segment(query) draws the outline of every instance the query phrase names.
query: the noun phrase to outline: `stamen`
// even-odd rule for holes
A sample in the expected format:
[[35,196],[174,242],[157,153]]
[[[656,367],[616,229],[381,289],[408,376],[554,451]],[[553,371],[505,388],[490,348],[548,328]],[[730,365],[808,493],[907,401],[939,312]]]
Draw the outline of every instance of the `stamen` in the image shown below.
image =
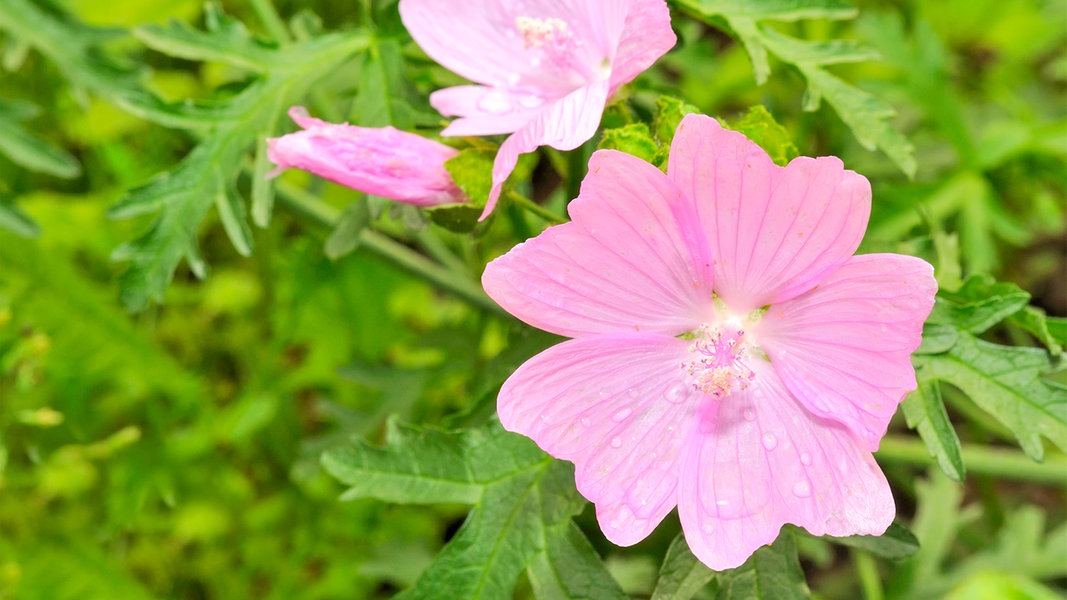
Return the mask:
[[575,56],[576,49],[579,44],[566,22],[558,18],[540,18],[520,16],[515,19],[516,28],[523,38],[525,48],[532,53],[531,62],[535,68],[544,65],[555,71],[562,71],[577,68]]
[[721,327],[704,324],[694,333],[693,341],[689,347],[689,353],[696,356],[691,360],[683,362],[682,367],[692,378],[693,388],[716,399],[723,399],[736,390],[745,390],[755,378],[755,374],[745,363],[748,357],[748,345],[744,340],[744,330],[734,324],[725,324]]

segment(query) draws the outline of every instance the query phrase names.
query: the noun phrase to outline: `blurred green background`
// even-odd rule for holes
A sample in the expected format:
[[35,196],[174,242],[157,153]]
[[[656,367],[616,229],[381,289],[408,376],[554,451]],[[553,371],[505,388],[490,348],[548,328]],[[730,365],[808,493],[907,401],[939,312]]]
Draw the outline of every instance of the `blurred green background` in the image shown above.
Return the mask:
[[[402,507],[366,500],[339,502],[343,488],[318,466],[321,451],[351,434],[378,441],[389,414],[415,422],[442,423],[452,415],[491,411],[494,389],[513,366],[549,342],[436,288],[377,254],[359,248],[332,261],[322,250],[331,230],[305,213],[278,208],[269,227],[252,229],[256,250],[250,258],[236,252],[214,210],[200,231],[199,248],[211,271],[202,282],[182,264],[161,305],[131,315],[119,301],[118,280],[124,266],[111,260],[112,250],[143,232],[152,219],[112,220],[105,213],[126,191],[180,161],[205,134],[166,127],[140,118],[35,48],[36,31],[8,31],[0,19],[5,71],[0,72],[0,136],[28,135],[49,149],[37,163],[15,162],[0,144],[0,485],[0,598],[384,598],[411,584],[467,513],[464,507]],[[1031,291],[1034,304],[1062,317],[1067,300],[1064,259],[1067,176],[1067,9],[1061,1],[945,0],[863,1],[857,20],[792,22],[779,27],[805,39],[858,38],[883,57],[833,70],[897,108],[896,123],[915,145],[918,171],[911,181],[881,154],[863,149],[829,107],[803,112],[804,79],[776,61],[767,84],[757,86],[747,54],[730,36],[677,14],[678,47],[643,77],[630,101],[639,113],[657,91],[678,95],[710,114],[732,118],[762,103],[787,127],[802,155],[836,154],[874,183],[876,209],[864,248],[936,256],[942,283],[986,271]],[[1015,583],[975,581],[972,557],[1016,559],[993,540],[1013,526],[1010,540],[1065,544],[1063,487],[975,478],[948,494],[970,510],[944,538],[937,566],[881,564],[883,574],[913,569],[894,593],[905,598],[938,578],[969,598],[967,590],[1023,590],[1030,580],[1064,576],[1048,555],[1017,556]],[[92,52],[77,48],[72,60],[115,68],[139,67],[141,84],[166,100],[227,98],[248,75],[222,63],[183,60],[147,48],[128,28],[179,19],[203,28],[205,6],[198,0],[66,0],[30,3],[51,21],[91,24]],[[400,29],[393,2],[275,1],[281,19],[343,32],[366,26],[404,50],[402,120],[431,127],[438,123],[424,97],[452,76],[429,64]],[[474,241],[436,226],[411,228],[411,214],[384,214],[372,225],[421,253],[451,261],[474,281],[485,262],[521,239],[521,227],[502,225]],[[358,123],[370,120],[367,64],[354,57],[314,89],[313,105]],[[670,531],[631,549],[615,549],[585,527],[628,592],[647,593]],[[802,548],[812,588],[827,599],[857,597],[860,576],[841,554],[812,542]],[[921,467],[888,466],[905,521],[943,483],[917,481]],[[330,217],[363,198],[356,192],[294,173],[282,180],[321,199]],[[266,40],[272,33],[261,2],[226,1],[221,7]],[[547,157],[536,172],[534,186],[558,206],[564,199]],[[982,426],[961,422],[961,435],[980,442],[988,437]]]

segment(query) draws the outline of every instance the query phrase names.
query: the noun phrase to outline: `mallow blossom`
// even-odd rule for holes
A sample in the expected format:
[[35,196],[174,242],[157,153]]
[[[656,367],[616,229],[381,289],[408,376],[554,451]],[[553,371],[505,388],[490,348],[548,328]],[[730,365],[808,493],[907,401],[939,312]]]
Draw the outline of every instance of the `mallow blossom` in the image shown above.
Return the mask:
[[492,212],[505,181],[516,165],[519,155],[543,146],[570,151],[594,136],[609,96],[655,62],[674,45],[676,38],[671,29],[667,4],[661,0],[399,0],[399,11],[404,24],[418,45],[437,63],[478,84],[452,87],[433,92],[429,101],[444,116],[458,116],[441,134],[447,136],[471,136],[511,134],[501,146],[493,164],[491,191],[482,218]]
[[268,159],[278,167],[267,176],[275,176],[287,168],[298,168],[359,191],[422,207],[469,201],[465,194],[458,188],[445,168],[444,163],[459,153],[455,149],[412,133],[404,132],[391,127],[371,128],[329,123],[309,116],[304,107],[294,106],[289,111],[290,116],[303,130],[268,140]]
[[775,540],[783,523],[797,524],[815,535],[883,534],[896,510],[887,481],[872,457],[900,400],[917,385],[909,357],[921,341],[922,323],[932,308],[936,287],[931,266],[918,258],[894,254],[854,255],[864,233],[872,204],[869,182],[833,157],[799,158],[780,168],[755,143],[700,114],[684,118],[672,143],[667,174],[637,158],[609,149],[593,154],[579,197],[569,205],[572,222],[552,227],[490,263],[482,276],[485,289],[499,304],[528,324],[572,339],[545,350],[522,365],[504,384],[498,398],[499,417],[506,428],[530,437],[550,454],[575,463],[577,490],[594,503],[602,532],[617,545],[629,545],[644,539],[676,505],[689,547],[700,560],[715,570],[738,567],[758,548]]

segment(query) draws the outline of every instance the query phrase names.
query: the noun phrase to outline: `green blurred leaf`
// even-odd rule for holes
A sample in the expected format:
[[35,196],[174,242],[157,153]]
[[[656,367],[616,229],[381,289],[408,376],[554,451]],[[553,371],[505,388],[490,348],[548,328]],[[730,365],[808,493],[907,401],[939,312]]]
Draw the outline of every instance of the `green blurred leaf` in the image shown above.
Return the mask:
[[760,146],[767,152],[776,164],[783,166],[798,155],[798,150],[792,141],[788,130],[777,122],[764,106],[757,105],[750,108],[744,117],[726,125],[731,129],[740,132]]
[[31,218],[26,215],[15,206],[0,199],[0,228],[5,229],[15,234],[25,238],[32,238],[37,237],[40,233],[40,228]]
[[759,20],[790,21],[815,18],[830,19],[849,19],[856,16],[857,10],[850,4],[842,0],[762,0],[755,2],[748,0],[683,0],[681,3],[705,14],[721,14],[733,17],[742,17]]
[[831,541],[847,546],[864,550],[881,557],[893,560],[897,560],[914,555],[919,549],[919,543],[915,536],[906,528],[895,521],[882,536],[860,535],[838,538],[828,537]]
[[717,575],[718,589],[717,600],[799,600],[811,597],[799,562],[794,534],[785,528],[773,544],[760,548],[742,566],[721,572]]
[[370,208],[365,200],[359,200],[350,204],[341,215],[334,229],[327,238],[324,247],[324,254],[332,260],[336,260],[354,251],[360,245],[360,236],[371,220]]
[[30,170],[68,179],[76,177],[81,173],[81,167],[76,158],[64,150],[56,147],[36,137],[21,126],[19,122],[36,114],[36,109],[33,105],[0,100],[0,152],[17,164]]
[[[900,406],[902,410],[908,426],[917,431],[943,472],[955,481],[962,482],[965,476],[965,466],[962,458],[959,438],[946,412],[939,386],[935,380],[927,374],[924,368],[920,367],[917,371],[918,388],[907,396]],[[952,344],[955,344],[957,337],[953,336]]]
[[531,560],[529,567],[529,578],[537,598],[577,600],[624,600],[626,596],[608,571],[585,535],[574,523],[569,521],[546,529],[547,538],[544,549]]
[[478,223],[483,209],[473,204],[456,204],[425,209],[432,222],[451,231],[459,233],[468,233],[474,230]]
[[668,549],[659,573],[655,589],[652,595],[652,600],[689,600],[699,591],[707,586],[715,577],[716,573],[708,568],[695,557],[690,550],[683,534],[679,534],[675,538]]
[[71,543],[55,544],[42,544],[20,550],[18,563],[20,574],[14,596],[23,600],[77,600],[96,599],[123,600],[148,600],[154,597],[109,557],[96,548],[81,541]]
[[282,62],[299,57],[277,52],[277,47],[252,36],[243,23],[225,14],[216,2],[207,2],[204,11],[206,31],[198,31],[182,21],[172,21],[167,25],[148,25],[133,29],[133,34],[146,45],[166,55],[194,61],[218,62],[259,73],[267,72]]
[[1025,452],[1035,460],[1041,460],[1044,455],[1042,435],[1067,452],[1067,388],[1043,380],[1042,375],[1050,371],[1052,367],[1048,354],[1042,349],[996,345],[976,338],[971,334],[961,331],[958,340],[951,350],[942,354],[916,356],[916,363],[932,378],[949,383],[963,391],[981,408],[995,417],[1013,432]]

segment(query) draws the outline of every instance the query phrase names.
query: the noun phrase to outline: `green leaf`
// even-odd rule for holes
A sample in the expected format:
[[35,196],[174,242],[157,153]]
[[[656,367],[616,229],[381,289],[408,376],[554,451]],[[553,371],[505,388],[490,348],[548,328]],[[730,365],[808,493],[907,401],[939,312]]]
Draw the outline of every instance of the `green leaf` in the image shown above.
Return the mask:
[[167,25],[151,25],[135,28],[133,33],[138,39],[151,48],[167,55],[193,61],[216,62],[261,73],[269,70],[280,61],[286,60],[284,53],[277,53],[277,47],[252,37],[243,23],[224,14],[218,4],[210,2],[205,5],[206,32],[199,31],[181,21],[172,21]]
[[908,177],[913,177],[917,168],[913,147],[903,134],[890,123],[896,111],[888,104],[832,74],[824,68],[835,64],[865,61],[878,57],[875,53],[855,43],[845,41],[815,42],[802,40],[785,35],[775,29],[761,25],[760,21],[791,21],[810,18],[845,19],[854,17],[857,13],[851,6],[835,0],[778,0],[767,2],[720,1],[716,0],[680,0],[679,4],[712,25],[723,19],[749,52],[758,84],[764,83],[770,72],[768,53],[795,67],[808,82],[804,103],[805,110],[816,110],[823,99],[834,109],[865,148],[882,150]]
[[33,171],[68,179],[76,177],[81,173],[81,166],[75,158],[64,150],[56,147],[36,137],[21,126],[19,122],[36,114],[36,108],[28,104],[0,100],[0,152],[19,165]]
[[980,334],[1014,314],[1024,309],[1030,301],[1030,294],[1011,283],[996,282],[991,275],[983,274],[970,276],[957,292],[946,292],[942,294],[948,301],[940,299],[929,321],[937,323],[948,323],[964,331],[974,334]]
[[[253,247],[252,233],[247,220],[246,210],[244,206],[243,200],[232,186],[223,183],[219,186],[220,190],[216,195],[215,204],[225,231],[234,247],[240,255],[247,257],[252,255]],[[222,173],[220,168],[218,177],[222,178]]]
[[614,149],[632,155],[650,163],[656,163],[660,149],[653,137],[648,125],[639,122],[629,124],[622,127],[605,130],[598,145],[598,149]]
[[653,119],[652,130],[656,139],[662,147],[669,148],[678,127],[685,115],[701,112],[699,108],[680,99],[665,95],[657,98],[655,115]]
[[454,433],[409,427],[390,420],[385,448],[374,448],[361,441],[326,452],[322,458],[324,469],[350,488],[343,497],[347,499],[369,497],[396,503],[459,503],[472,504],[478,502],[486,485],[497,482],[527,471],[545,461],[545,456],[529,439],[504,431],[500,426]]
[[352,122],[359,125],[369,127],[393,126],[403,130],[410,130],[415,122],[411,108],[402,101],[401,92],[405,84],[404,65],[400,43],[396,39],[377,37],[371,37],[368,52],[363,55],[360,69],[358,94],[353,103]]
[[981,408],[995,417],[1014,433],[1024,451],[1033,459],[1040,461],[1045,454],[1041,436],[1045,436],[1060,448],[1067,451],[1067,388],[1043,380],[1041,376],[1051,370],[1052,365],[1047,353],[1042,349],[1004,346],[980,340],[961,330],[956,344],[946,353],[916,357],[916,363],[931,377],[951,384],[965,393]]
[[24,238],[36,238],[40,233],[40,229],[37,224],[14,205],[0,199],[0,227]]
[[919,551],[919,543],[915,536],[906,528],[895,521],[882,536],[859,535],[839,538],[829,537],[825,538],[837,543],[864,550],[881,557],[893,560],[903,559],[913,555]]
[[796,544],[793,533],[785,528],[774,543],[758,550],[740,567],[720,572],[718,576],[719,587],[716,600],[797,600],[811,598],[798,558]]
[[350,204],[341,215],[334,229],[325,242],[324,251],[325,255],[332,260],[336,260],[354,251],[360,244],[360,236],[371,220],[370,210],[367,201],[360,200]]
[[548,536],[543,550],[531,560],[528,571],[535,597],[547,599],[600,600],[625,600],[626,596],[608,571],[585,535],[573,522],[569,521],[545,531]]
[[[199,144],[173,169],[132,190],[108,212],[115,218],[150,212],[159,212],[159,216],[149,230],[138,239],[117,249],[115,259],[129,261],[130,265],[121,278],[121,297],[130,310],[141,310],[151,301],[160,301],[180,261],[184,258],[198,277],[206,277],[206,266],[199,257],[196,248],[199,226],[214,200],[234,185],[244,156],[269,124],[274,123],[282,107],[293,104],[306,94],[317,81],[350,55],[366,45],[366,38],[354,35],[326,35],[307,42],[275,50],[266,73],[233,96],[217,103],[217,112],[236,116],[216,124],[211,134]],[[230,220],[227,230],[239,251],[251,250],[243,218]],[[217,30],[209,35],[227,39],[228,32]]]
[[475,205],[480,208],[485,206],[492,184],[492,167],[495,156],[495,151],[470,148],[461,151],[455,156],[445,162],[445,167],[456,184]]
[[727,125],[730,129],[741,132],[765,150],[776,164],[783,166],[799,154],[787,129],[778,123],[762,104],[750,107],[745,116]]
[[459,233],[468,233],[474,230],[478,223],[483,209],[473,204],[455,204],[425,209],[432,222],[451,231]]
[[[937,382],[920,366],[917,371],[918,388],[906,397],[901,406],[908,426],[917,430],[923,441],[943,472],[957,482],[962,482],[965,477],[965,468],[961,453],[960,441],[948,417]],[[954,335],[953,345],[957,339]]]
[[705,587],[715,578],[716,573],[699,561],[691,552],[683,535],[679,534],[675,538],[668,549],[659,573],[655,589],[652,595],[652,600],[688,600]]

